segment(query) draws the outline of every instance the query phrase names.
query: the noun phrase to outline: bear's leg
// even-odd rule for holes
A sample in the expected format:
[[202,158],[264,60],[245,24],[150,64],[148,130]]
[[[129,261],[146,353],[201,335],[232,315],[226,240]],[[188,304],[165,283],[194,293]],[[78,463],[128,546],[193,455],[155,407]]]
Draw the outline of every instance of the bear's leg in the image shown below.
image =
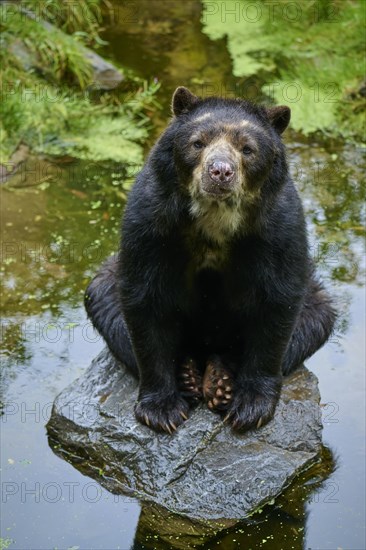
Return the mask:
[[[295,322],[289,339],[285,339],[285,334],[281,333],[281,327],[286,325],[286,316],[283,317],[283,322],[276,322],[276,315],[272,319],[270,310],[262,318],[261,331],[249,333],[249,326],[246,334],[249,347],[245,355],[251,355],[251,360],[239,357],[222,356],[213,366],[208,365],[203,384],[205,398],[210,408],[222,413],[227,412],[227,418],[234,428],[243,429],[260,426],[266,423],[273,415],[280,388],[280,373],[276,365],[280,365],[282,374],[288,374],[319,349],[328,339],[334,326],[336,315],[330,298],[322,286],[316,279],[312,277],[303,306]],[[230,380],[230,387],[234,389],[226,394],[231,398],[222,395],[221,387],[226,380]],[[284,353],[280,351],[282,343],[288,341],[284,348]],[[255,327],[261,323],[253,321],[250,326]]]
[[331,300],[327,293],[319,282],[312,277],[305,301],[296,323],[295,327],[286,350],[282,366],[282,372],[286,375],[302,364],[305,360],[315,353],[328,339],[332,332],[336,317],[336,313]]
[[89,285],[85,293],[85,306],[88,316],[92,320],[93,325],[103,337],[114,356],[121,362],[137,377],[138,373],[137,365],[129,335],[123,315],[116,286],[116,278],[118,263],[116,254],[107,259],[96,276]]
[[[281,365],[283,357],[293,330],[296,318],[296,309],[288,307],[288,303],[268,302],[261,303],[252,311],[250,317],[243,316],[241,320],[235,319],[235,329],[232,334],[232,339],[227,341],[225,348],[213,365],[209,362],[204,379],[204,392],[206,401],[211,409],[221,413],[234,429],[242,431],[258,427],[267,423],[273,416],[280,393],[282,381]],[[243,334],[242,340],[239,334]]]
[[[172,372],[171,375],[174,379],[168,388],[159,383],[161,376],[154,376],[155,372],[150,369],[147,374],[142,380],[122,309],[117,286],[118,258],[114,255],[106,261],[88,287],[85,294],[85,305],[87,313],[94,326],[103,337],[113,355],[129,369],[140,381],[139,403],[136,405],[135,412],[139,421],[159,431],[172,431],[188,417],[189,405],[194,405],[202,396],[202,376],[194,360],[186,359],[176,373]],[[144,352],[147,356],[146,364],[150,364],[150,350],[148,346],[148,341],[144,339],[143,344]],[[161,350],[160,342],[167,338],[157,336],[151,340],[157,343],[158,349]],[[169,372],[164,372],[163,378],[166,382],[169,378]]]
[[[159,432],[163,431],[171,433],[188,418],[189,410],[192,405],[192,398],[198,378],[198,370],[196,374],[196,363],[188,361],[192,356],[187,354],[187,350],[183,344],[182,335],[183,330],[181,322],[175,320],[175,311],[171,317],[146,306],[143,312],[137,308],[128,310],[126,314],[129,330],[133,338],[134,348],[138,362],[140,379],[138,399],[135,408],[135,415],[138,421]],[[188,375],[187,382],[183,391],[180,377],[180,373]]]

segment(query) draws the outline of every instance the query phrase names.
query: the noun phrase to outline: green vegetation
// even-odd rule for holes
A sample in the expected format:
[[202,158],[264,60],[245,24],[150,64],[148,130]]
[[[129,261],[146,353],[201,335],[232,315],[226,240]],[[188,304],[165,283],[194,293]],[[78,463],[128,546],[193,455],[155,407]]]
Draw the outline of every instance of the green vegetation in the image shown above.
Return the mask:
[[[114,91],[100,92],[97,84],[93,80],[93,71],[89,60],[85,55],[83,43],[86,35],[92,37],[94,41],[99,41],[97,13],[93,16],[97,3],[85,0],[79,3],[78,9],[90,5],[89,16],[84,18],[86,31],[79,31],[70,35],[55,27],[48,28],[38,14],[52,14],[51,8],[77,4],[58,1],[47,2],[47,10],[40,10],[40,2],[36,3],[35,19],[29,18],[18,5],[6,5],[2,7],[1,73],[2,105],[0,151],[0,163],[6,163],[21,142],[30,146],[35,152],[56,155],[68,155],[87,160],[111,160],[129,165],[141,164],[143,157],[142,143],[147,137],[149,120],[147,112],[158,108],[154,95],[160,85],[153,83],[149,85],[131,75],[125,78],[122,93],[121,86]],[[61,16],[53,19],[67,30],[73,30],[81,21],[61,12]],[[26,2],[28,8],[33,2]]]
[[55,24],[67,33],[76,35],[78,39],[82,39],[86,44],[95,46],[104,43],[99,36],[102,22],[102,9],[109,10],[109,4],[108,0],[79,0],[76,2],[68,0],[28,0],[22,4],[32,10],[35,15],[53,24]]
[[329,135],[340,135],[364,139],[364,116],[366,91],[364,54],[365,50],[365,2],[361,0],[309,0],[293,3],[282,0],[272,4],[264,1],[255,3],[248,0],[217,2],[203,0],[204,6],[202,18],[205,33],[212,39],[227,38],[227,46],[233,61],[233,71],[236,77],[249,77],[258,74],[262,80],[262,91],[277,103],[287,103],[293,110],[292,127],[306,134],[319,130]]
[[14,542],[12,539],[6,538],[8,539],[0,538],[0,550],[5,550]]

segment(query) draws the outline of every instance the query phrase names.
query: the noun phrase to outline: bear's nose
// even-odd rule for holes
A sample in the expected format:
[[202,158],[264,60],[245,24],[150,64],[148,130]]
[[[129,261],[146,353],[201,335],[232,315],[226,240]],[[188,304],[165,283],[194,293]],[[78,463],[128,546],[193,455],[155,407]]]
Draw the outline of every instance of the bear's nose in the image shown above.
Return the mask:
[[209,175],[212,180],[217,183],[229,183],[233,179],[234,175],[234,170],[232,166],[228,162],[220,161],[215,161],[210,165],[208,169]]

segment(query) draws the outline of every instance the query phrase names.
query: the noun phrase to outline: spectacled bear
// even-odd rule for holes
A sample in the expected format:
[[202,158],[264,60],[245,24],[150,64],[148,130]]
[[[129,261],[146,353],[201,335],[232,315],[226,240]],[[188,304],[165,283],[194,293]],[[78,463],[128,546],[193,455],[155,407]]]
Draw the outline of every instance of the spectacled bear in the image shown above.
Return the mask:
[[190,407],[203,399],[211,410],[221,413],[237,431],[258,427],[271,420],[280,394],[282,377],[293,370],[325,343],[332,331],[335,315],[331,300],[316,277],[309,254],[303,210],[298,194],[288,172],[285,149],[280,136],[290,121],[290,108],[283,106],[265,108],[240,99],[199,98],[184,87],[179,87],[174,94],[172,103],[173,119],[153,148],[129,195],[123,218],[120,253],[108,260],[86,290],[85,303],[88,315],[116,358],[127,366],[139,379],[139,394],[134,413],[140,422],[158,431],[173,432],[188,416]]

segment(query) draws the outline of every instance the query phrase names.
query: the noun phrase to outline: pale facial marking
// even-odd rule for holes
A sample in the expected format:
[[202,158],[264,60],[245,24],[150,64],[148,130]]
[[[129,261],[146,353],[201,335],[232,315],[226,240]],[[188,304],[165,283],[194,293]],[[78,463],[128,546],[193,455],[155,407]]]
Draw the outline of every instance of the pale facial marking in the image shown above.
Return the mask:
[[257,125],[250,121],[243,119],[239,122],[234,124],[227,123],[229,124],[225,124],[225,129],[229,130],[227,131],[233,130],[237,130],[238,128],[239,127],[244,128],[257,129],[258,127]]
[[201,122],[208,119],[212,117],[212,114],[208,112],[201,115],[194,119],[194,122]]
[[[197,230],[207,238],[217,243],[219,247],[224,245],[240,228],[244,226],[247,218],[247,207],[257,200],[260,191],[251,192],[245,188],[245,175],[242,169],[241,153],[233,147],[226,137],[220,136],[206,147],[199,165],[193,170],[193,176],[188,189],[191,197],[190,212],[195,221]],[[223,200],[213,198],[204,194],[202,190],[202,170],[210,161],[210,157],[219,154],[228,155],[234,162],[237,168],[237,182],[229,198]],[[209,255],[202,264],[207,265],[215,263],[213,258]]]
[[233,147],[226,137],[220,137],[211,142],[204,150],[203,154],[202,163],[204,166],[209,161],[210,157],[213,157],[217,155],[225,155],[233,160],[237,169],[237,180],[241,184],[243,176],[241,168],[241,155],[238,150]]
[[201,188],[202,178],[202,167],[207,165],[211,156],[214,154],[225,154],[232,158],[237,168],[237,183],[233,189],[233,197],[239,197],[241,187],[244,183],[244,175],[241,168],[242,165],[240,153],[230,144],[226,137],[219,137],[210,143],[203,151],[203,156],[199,165],[194,170],[192,179],[189,186],[189,190],[191,197],[199,201],[202,194]]

